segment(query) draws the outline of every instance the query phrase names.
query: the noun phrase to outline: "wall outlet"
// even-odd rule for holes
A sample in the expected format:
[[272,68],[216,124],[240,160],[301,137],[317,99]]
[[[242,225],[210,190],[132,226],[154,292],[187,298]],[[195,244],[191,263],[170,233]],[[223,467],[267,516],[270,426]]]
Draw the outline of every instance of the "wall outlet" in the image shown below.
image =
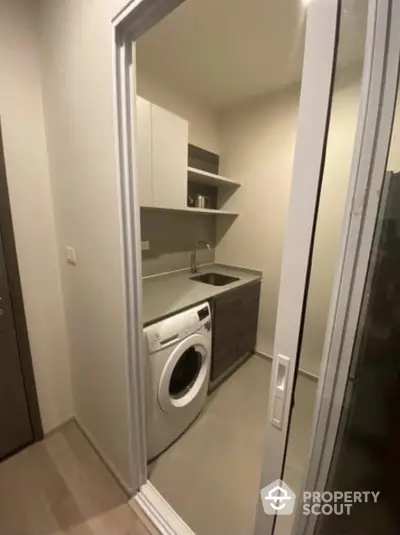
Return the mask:
[[76,251],[74,247],[68,246],[66,247],[67,257],[67,263],[71,265],[76,265]]
[[150,250],[150,244],[149,240],[145,241],[142,241],[141,243],[141,247],[142,251],[149,250]]

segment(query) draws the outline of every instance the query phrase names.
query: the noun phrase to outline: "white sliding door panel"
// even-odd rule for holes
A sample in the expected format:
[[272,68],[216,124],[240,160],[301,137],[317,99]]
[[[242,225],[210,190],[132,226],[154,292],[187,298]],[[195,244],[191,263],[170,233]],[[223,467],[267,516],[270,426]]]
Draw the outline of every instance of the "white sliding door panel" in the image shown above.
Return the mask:
[[[304,302],[306,296],[310,259],[323,164],[331,97],[337,31],[338,5],[337,0],[320,0],[309,4],[307,12],[306,37],[298,123],[291,193],[284,246],[274,348],[274,357],[271,377],[270,394],[263,467],[261,478],[260,490],[281,477],[284,460],[297,356],[300,341]],[[265,514],[260,498],[258,502],[255,530],[255,535],[266,535],[273,533],[276,517]]]

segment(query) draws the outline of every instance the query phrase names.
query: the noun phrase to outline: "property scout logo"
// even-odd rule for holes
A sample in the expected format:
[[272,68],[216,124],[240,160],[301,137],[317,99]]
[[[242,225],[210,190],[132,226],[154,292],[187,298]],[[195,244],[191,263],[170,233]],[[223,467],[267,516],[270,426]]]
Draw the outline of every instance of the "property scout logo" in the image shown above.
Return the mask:
[[[302,514],[306,516],[313,515],[350,515],[352,506],[356,503],[363,503],[371,501],[377,503],[380,492],[366,491],[333,491],[315,492],[304,491],[302,498]],[[296,499],[296,495],[284,481],[280,480],[276,480],[269,485],[263,488],[260,493],[264,512],[269,515],[290,515],[293,513]]]

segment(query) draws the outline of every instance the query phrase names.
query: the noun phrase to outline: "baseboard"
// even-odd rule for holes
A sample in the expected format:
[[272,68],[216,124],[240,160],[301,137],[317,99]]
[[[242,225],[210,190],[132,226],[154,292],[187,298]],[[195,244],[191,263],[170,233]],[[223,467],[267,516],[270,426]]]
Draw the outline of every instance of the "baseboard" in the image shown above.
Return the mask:
[[[319,376],[300,367],[299,369],[299,373],[304,376],[315,381],[319,381]],[[268,361],[272,361],[273,357],[265,352],[255,349],[254,353],[260,357]]]
[[74,415],[64,420],[63,422],[52,427],[44,433],[44,438],[47,438],[51,436],[60,431],[63,427],[72,422],[75,421]]
[[138,507],[141,512],[139,515],[142,521],[142,516],[145,515],[146,519],[145,523],[146,527],[151,523],[150,529],[150,533],[156,535],[196,535],[191,529],[179,516],[169,504],[148,480],[140,489],[138,493],[131,499],[129,503],[133,510],[138,514]]
[[119,486],[121,487],[128,497],[131,497],[133,493],[133,489],[129,486],[111,461],[108,459],[91,434],[78,418],[75,416],[73,419],[85,437],[99,456],[114,478]]
[[208,391],[208,395],[212,394],[215,390],[241,367],[250,357],[254,353],[248,352],[239,359],[227,370],[219,377],[213,381],[210,379]]
[[273,360],[273,357],[270,355],[264,352],[257,349],[255,349],[254,354],[265,360],[269,362]]

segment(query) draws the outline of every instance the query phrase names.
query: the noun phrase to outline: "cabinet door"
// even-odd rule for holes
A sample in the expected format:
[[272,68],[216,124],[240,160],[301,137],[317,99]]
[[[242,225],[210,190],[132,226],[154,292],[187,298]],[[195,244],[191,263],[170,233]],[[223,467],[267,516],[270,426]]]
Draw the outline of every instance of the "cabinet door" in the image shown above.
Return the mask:
[[240,326],[240,299],[239,290],[233,290],[215,298],[213,309],[213,348],[211,378],[213,382],[230,369],[235,362],[240,358],[238,344],[238,330]]
[[141,97],[137,96],[136,105],[136,117],[137,139],[137,164],[139,187],[139,198],[140,206],[153,206],[152,174],[151,171],[151,103]]
[[152,144],[151,157],[153,196],[154,206],[162,208],[170,208],[174,209],[185,208],[187,204],[188,127],[188,122],[180,117],[152,103],[151,110]]
[[261,282],[256,282],[237,288],[219,296],[214,299],[213,314],[213,348],[211,380],[215,381],[225,374],[241,361],[243,357],[254,349],[256,341]]
[[255,349],[256,344],[258,323],[259,307],[261,284],[262,283],[258,282],[247,285],[243,288],[240,294],[240,320],[237,335],[238,333],[238,350],[240,357]]

